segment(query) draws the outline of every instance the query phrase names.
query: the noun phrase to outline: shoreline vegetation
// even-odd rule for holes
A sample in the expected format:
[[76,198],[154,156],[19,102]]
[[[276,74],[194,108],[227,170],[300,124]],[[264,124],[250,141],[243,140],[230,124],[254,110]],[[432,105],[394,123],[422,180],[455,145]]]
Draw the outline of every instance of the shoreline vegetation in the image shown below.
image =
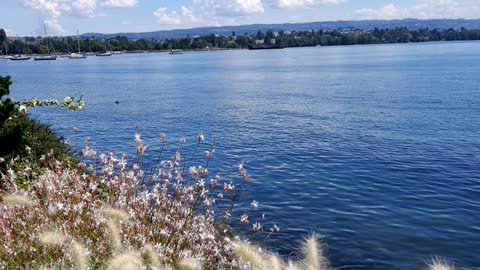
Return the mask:
[[[159,158],[152,168],[144,168],[143,155],[145,151],[155,151],[142,141],[139,129],[135,134],[137,156],[130,162],[126,156],[112,153],[98,153],[88,137],[82,150],[78,148],[78,129],[73,129],[75,144],[69,144],[68,140],[60,138],[48,127],[33,121],[27,116],[27,108],[42,106],[55,106],[77,111],[83,107],[82,98],[66,97],[64,102],[31,100],[18,103],[9,98],[10,77],[0,77],[0,142],[5,145],[12,142],[12,136],[21,138],[10,151],[0,154],[0,269],[184,269],[188,270],[211,269],[294,270],[322,270],[333,269],[324,254],[318,238],[314,235],[306,238],[296,261],[286,261],[278,255],[247,242],[249,237],[240,238],[230,227],[231,222],[241,223],[254,234],[265,234],[272,237],[281,230],[254,210],[259,206],[256,200],[250,203],[251,208],[244,211],[235,210],[237,199],[243,188],[252,181],[242,162],[238,167],[238,175],[212,175],[208,166],[210,159],[215,156],[215,139],[208,143],[200,132],[195,138],[195,151],[203,151],[204,160],[196,161],[184,155],[186,138],[170,140],[162,132],[159,137],[163,147],[156,150]],[[441,259],[435,259],[424,269],[433,270],[453,270],[453,266]],[[175,153],[164,153],[166,143],[176,144]],[[28,122],[44,131],[31,130],[29,125],[21,125],[21,121]]]
[[[439,41],[457,41],[480,40],[480,30],[463,28],[457,29],[450,28],[445,30],[428,28],[411,30],[405,27],[381,29],[377,28],[371,30],[353,29],[318,30],[296,31],[282,31],[278,32],[268,31],[264,32],[258,31],[255,35],[237,33],[233,32],[229,35],[222,36],[213,34],[209,35],[159,40],[146,39],[130,40],[122,35],[107,39],[90,38],[83,36],[80,41],[80,52],[94,53],[110,51],[134,53],[157,52],[168,52],[172,50],[199,51],[204,51],[238,49],[246,49],[250,46],[279,46],[287,48],[294,47],[334,46],[347,45],[385,44],[406,43],[415,43]],[[48,54],[49,50],[47,44],[54,48],[54,54],[67,54],[78,50],[78,41],[76,37],[49,37],[47,41],[42,37],[7,37],[4,30],[0,28],[0,55],[14,54],[41,55]]]

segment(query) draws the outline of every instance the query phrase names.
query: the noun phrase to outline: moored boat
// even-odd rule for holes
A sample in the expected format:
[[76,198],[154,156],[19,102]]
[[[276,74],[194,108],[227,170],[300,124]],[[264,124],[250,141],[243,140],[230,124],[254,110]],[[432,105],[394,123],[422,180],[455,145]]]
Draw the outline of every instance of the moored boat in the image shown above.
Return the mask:
[[[49,39],[46,32],[46,27],[44,23],[45,41],[46,41],[47,55],[42,55],[34,57],[34,61],[49,61],[56,60],[57,58],[57,56],[53,54],[53,55],[50,54]],[[55,54],[55,50],[52,43],[52,49]]]
[[42,56],[38,56],[34,57],[34,61],[47,61],[56,60],[57,58],[57,56],[55,55],[44,55]]
[[23,61],[31,59],[31,57],[30,56],[22,55],[13,55],[15,56],[11,56],[9,59],[13,61]]
[[183,51],[181,50],[173,50],[173,49],[168,53],[172,55],[177,54],[183,54]]
[[104,52],[100,53],[97,53],[96,56],[103,57],[108,56],[112,56],[112,53],[110,52]]
[[86,56],[80,53],[72,53],[67,57],[70,59],[85,59],[86,57]]
[[286,48],[280,45],[248,45],[248,49],[251,50],[258,50],[275,49],[282,49]]
[[105,51],[103,52],[97,53],[96,56],[103,57],[112,56],[112,52],[108,51],[107,48],[107,42],[105,39]]
[[8,53],[8,49],[6,41],[4,45],[5,49],[5,55],[1,57],[0,58],[1,59],[7,60],[11,58],[11,57]]
[[17,54],[10,57],[9,59],[13,61],[23,61],[28,60],[32,57],[25,55],[22,54],[23,50],[23,49],[21,45],[23,43],[19,42],[19,46],[17,46]]
[[78,48],[78,53],[72,53],[67,57],[70,59],[85,59],[86,57],[87,56],[81,53],[80,42],[80,38],[78,33],[78,29],[77,31]]

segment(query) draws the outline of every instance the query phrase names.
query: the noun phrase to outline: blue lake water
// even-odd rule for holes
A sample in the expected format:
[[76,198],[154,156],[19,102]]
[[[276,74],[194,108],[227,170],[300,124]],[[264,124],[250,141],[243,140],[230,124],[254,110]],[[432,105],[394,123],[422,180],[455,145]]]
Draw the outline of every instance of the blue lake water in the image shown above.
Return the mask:
[[480,233],[480,42],[416,44],[304,48],[266,51],[227,51],[186,53],[182,55],[154,54],[125,55],[81,60],[60,60],[53,62],[18,62],[0,61],[0,75],[13,75],[12,95],[18,100],[31,97],[63,99],[74,86],[85,96],[86,108],[76,113],[55,109],[36,109],[31,113],[42,121],[51,124],[59,133],[72,139],[71,127],[79,127],[81,137],[90,136],[99,149],[133,152],[135,147],[133,137],[136,126],[141,129],[144,140],[154,147],[159,145],[158,134],[164,131],[170,139],[184,136],[192,143],[197,132],[201,131],[209,138],[216,137],[218,153],[211,168],[226,170],[244,160],[248,171],[256,181],[243,199],[256,199],[267,216],[266,227],[273,221],[282,231],[265,241],[267,246],[287,256],[293,255],[302,237],[314,232],[323,235],[326,252],[335,267],[345,269],[386,270],[420,269],[434,256],[442,256],[454,261],[460,269],[480,269]]

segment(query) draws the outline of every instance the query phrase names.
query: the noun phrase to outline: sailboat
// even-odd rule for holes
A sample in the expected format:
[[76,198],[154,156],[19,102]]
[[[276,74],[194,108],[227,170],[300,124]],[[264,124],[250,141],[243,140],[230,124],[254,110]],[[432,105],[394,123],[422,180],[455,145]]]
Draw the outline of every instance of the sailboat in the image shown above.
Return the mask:
[[77,31],[78,48],[78,53],[72,53],[69,55],[69,59],[84,59],[87,57],[83,54],[81,54],[80,43],[80,38],[78,33],[78,29]]
[[19,40],[18,44],[19,43],[20,50],[19,51],[17,46],[17,49],[19,52],[20,53],[11,57],[10,56],[10,60],[15,61],[23,61],[28,60],[32,57],[24,55],[21,54],[22,48]]
[[85,55],[90,56],[92,56],[96,54],[92,52],[91,41],[92,40],[88,39],[89,47],[89,52],[85,53]]
[[107,51],[107,40],[105,40],[105,51],[100,53],[97,53],[96,56],[104,57],[106,56],[110,56],[113,54],[109,51]]
[[118,38],[116,41],[117,44],[116,49],[114,52],[113,50],[113,54],[121,54],[123,53],[119,50],[120,48]]
[[64,40],[66,45],[67,51],[67,53],[65,54],[60,55],[61,58],[69,58],[70,54],[69,43],[68,44],[68,39],[67,39],[65,40]]
[[5,55],[1,58],[7,60],[11,58],[10,54],[9,56],[8,54],[8,50],[7,43],[4,44],[5,50]]
[[[52,55],[50,54],[49,45],[49,39],[47,35],[46,30],[45,24],[44,23],[45,40],[46,40],[47,50],[47,55],[40,56],[34,57],[34,60],[37,61],[41,61],[56,60],[57,58],[57,56],[56,55]],[[54,47],[53,49],[53,44],[52,43],[52,48],[55,53]]]

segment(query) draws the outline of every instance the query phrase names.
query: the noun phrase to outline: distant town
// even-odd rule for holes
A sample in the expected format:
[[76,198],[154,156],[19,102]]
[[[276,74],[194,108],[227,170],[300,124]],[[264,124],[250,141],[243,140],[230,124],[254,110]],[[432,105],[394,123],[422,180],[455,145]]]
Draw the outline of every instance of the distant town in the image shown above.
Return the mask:
[[4,30],[0,29],[1,55],[14,54],[45,54],[50,53],[61,54],[73,52],[95,53],[107,51],[120,52],[140,52],[182,50],[244,49],[250,46],[263,46],[267,48],[271,46],[292,47],[323,46],[399,43],[443,41],[480,40],[480,30],[463,28],[455,29],[431,29],[427,28],[417,29],[409,29],[405,27],[395,27],[382,29],[376,28],[370,30],[352,29],[285,31],[276,31],[268,30],[264,32],[260,30],[255,34],[233,32],[226,35],[212,34],[201,36],[190,36],[160,40],[148,39],[130,39],[120,35],[110,38],[103,39],[98,37],[85,35],[64,37],[7,37]]

